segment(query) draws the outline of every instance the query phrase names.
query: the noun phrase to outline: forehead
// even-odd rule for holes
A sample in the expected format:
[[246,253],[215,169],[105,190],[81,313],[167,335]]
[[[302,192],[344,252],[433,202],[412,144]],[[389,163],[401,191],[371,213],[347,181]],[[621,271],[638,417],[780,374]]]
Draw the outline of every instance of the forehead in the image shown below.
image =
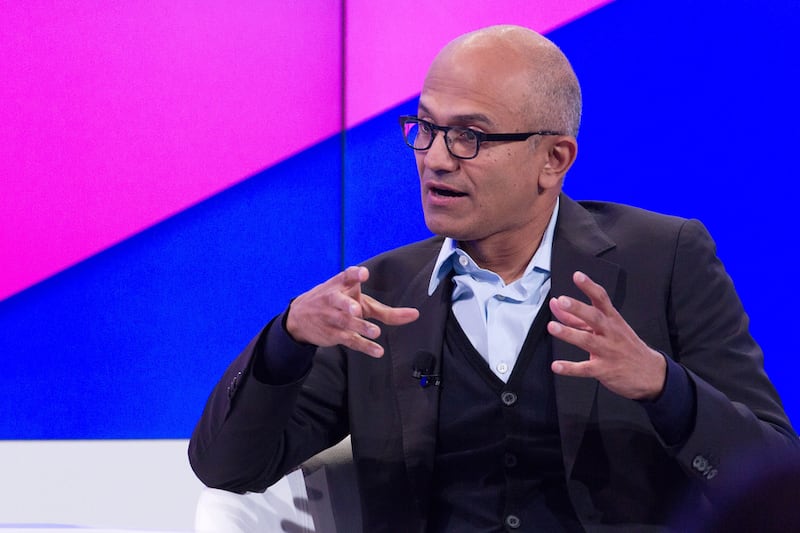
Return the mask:
[[520,112],[530,97],[530,87],[528,74],[518,60],[502,61],[492,51],[480,50],[469,53],[452,53],[436,59],[428,72],[420,96],[419,110],[434,121],[447,124],[472,123],[489,127],[498,127],[521,122]]
[[478,107],[468,104],[463,106],[453,105],[447,105],[448,101],[443,105],[437,104],[437,99],[429,97],[425,98],[421,96],[418,108],[418,115],[422,118],[429,118],[434,122],[443,125],[470,125],[485,126],[489,128],[497,126],[497,119],[490,113],[486,113],[477,111]]

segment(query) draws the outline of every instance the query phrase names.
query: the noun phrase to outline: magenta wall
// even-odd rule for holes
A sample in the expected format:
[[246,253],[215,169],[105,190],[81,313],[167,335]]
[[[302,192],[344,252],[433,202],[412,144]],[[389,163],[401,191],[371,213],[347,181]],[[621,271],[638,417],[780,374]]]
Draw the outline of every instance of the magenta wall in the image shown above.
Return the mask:
[[4,2],[0,19],[2,70],[0,124],[0,247],[5,257],[0,286],[0,300],[40,281],[340,131],[341,57],[340,8],[337,2],[121,2],[81,1],[77,2]]

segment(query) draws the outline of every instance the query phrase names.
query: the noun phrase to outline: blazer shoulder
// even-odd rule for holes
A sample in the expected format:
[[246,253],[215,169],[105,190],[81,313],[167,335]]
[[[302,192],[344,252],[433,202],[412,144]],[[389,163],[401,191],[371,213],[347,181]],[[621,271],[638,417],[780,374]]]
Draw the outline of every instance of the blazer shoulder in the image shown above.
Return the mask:
[[658,240],[662,237],[672,241],[679,236],[686,226],[696,225],[703,227],[699,221],[678,216],[665,214],[619,203],[595,201],[578,201],[579,206],[584,209],[600,228],[614,240],[618,242],[622,238],[636,242],[640,240]]
[[[370,278],[368,283],[374,290],[385,291],[408,283],[429,267],[432,271],[433,264],[441,248],[444,239],[438,235],[430,238],[387,251],[369,259],[362,264],[370,270]],[[426,272],[429,277],[430,272]]]
[[601,201],[590,201],[582,200],[577,202],[585,210],[596,219],[599,223],[604,222],[608,224],[612,224],[616,222],[627,222],[634,223],[649,222],[658,225],[662,225],[674,227],[681,227],[688,219],[683,217],[661,213],[625,204]]

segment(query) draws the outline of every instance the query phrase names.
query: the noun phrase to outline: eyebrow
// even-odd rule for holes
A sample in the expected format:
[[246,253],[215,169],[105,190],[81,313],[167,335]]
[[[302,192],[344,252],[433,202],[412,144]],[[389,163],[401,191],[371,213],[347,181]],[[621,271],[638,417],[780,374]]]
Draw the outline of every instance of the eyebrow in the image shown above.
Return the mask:
[[[462,123],[479,122],[492,127],[494,124],[490,118],[481,113],[470,113],[468,114],[456,115],[448,122]],[[418,107],[420,111],[430,114],[432,113],[424,104],[420,103]]]

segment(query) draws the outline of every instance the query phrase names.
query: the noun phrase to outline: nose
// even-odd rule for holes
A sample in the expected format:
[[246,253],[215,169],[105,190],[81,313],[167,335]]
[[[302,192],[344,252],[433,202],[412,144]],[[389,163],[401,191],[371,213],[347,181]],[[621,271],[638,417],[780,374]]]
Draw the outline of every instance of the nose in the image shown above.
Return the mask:
[[424,165],[431,170],[452,171],[458,167],[458,159],[453,156],[449,151],[446,145],[445,136],[443,132],[437,132],[437,133],[430,148],[424,152]]

